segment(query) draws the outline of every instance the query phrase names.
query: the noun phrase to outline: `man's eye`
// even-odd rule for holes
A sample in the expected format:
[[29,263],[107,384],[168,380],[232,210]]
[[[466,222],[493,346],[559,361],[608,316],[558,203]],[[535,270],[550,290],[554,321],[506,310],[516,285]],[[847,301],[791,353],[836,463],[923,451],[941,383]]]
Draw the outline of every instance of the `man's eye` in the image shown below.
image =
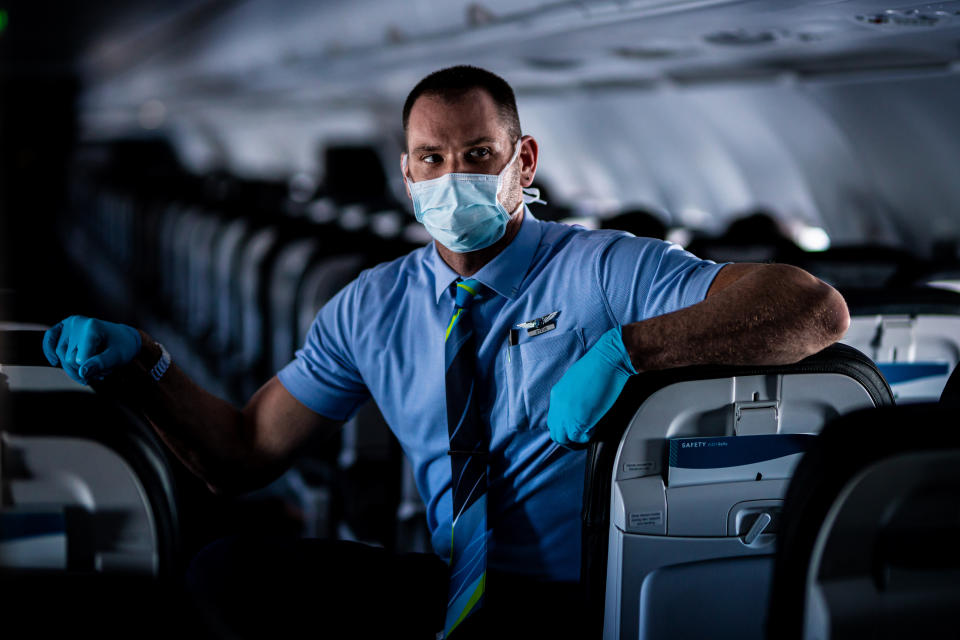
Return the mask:
[[431,154],[421,158],[422,162],[426,163],[431,164],[437,163],[442,161],[442,157],[438,154]]
[[472,159],[477,159],[484,158],[490,155],[490,149],[485,147],[481,147],[470,150],[467,155]]

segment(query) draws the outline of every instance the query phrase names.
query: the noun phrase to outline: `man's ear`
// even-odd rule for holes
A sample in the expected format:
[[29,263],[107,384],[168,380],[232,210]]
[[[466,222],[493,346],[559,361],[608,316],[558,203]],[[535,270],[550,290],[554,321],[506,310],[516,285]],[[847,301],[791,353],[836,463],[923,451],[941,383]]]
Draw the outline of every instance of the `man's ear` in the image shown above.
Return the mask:
[[539,149],[537,141],[531,136],[527,135],[521,137],[521,146],[519,154],[520,170],[520,181],[522,187],[529,187],[533,182],[537,168]]
[[401,153],[400,160],[401,176],[402,176],[405,189],[408,198],[412,200],[412,196],[409,188],[406,173],[406,164],[405,160],[407,155],[406,153]]

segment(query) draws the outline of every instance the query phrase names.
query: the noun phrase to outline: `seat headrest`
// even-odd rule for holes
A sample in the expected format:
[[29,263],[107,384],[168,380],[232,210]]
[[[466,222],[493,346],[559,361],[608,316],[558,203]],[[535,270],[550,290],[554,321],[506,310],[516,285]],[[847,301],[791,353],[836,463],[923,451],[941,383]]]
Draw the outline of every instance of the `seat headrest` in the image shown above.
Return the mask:
[[940,403],[944,405],[953,406],[960,406],[960,366],[956,366],[949,377],[940,397]]
[[768,621],[768,638],[801,638],[808,571],[818,535],[832,507],[852,479],[876,462],[898,455],[946,449],[960,449],[960,430],[956,429],[956,409],[936,403],[919,403],[860,410],[840,417],[828,424],[797,466],[785,498],[778,535]]

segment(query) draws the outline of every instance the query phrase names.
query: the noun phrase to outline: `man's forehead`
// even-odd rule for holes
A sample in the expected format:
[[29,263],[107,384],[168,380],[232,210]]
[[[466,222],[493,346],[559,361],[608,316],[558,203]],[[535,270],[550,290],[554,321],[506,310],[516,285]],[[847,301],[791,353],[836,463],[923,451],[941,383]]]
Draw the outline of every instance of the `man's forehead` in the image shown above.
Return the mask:
[[407,142],[411,149],[423,146],[487,144],[505,141],[508,134],[502,118],[491,97],[484,91],[476,89],[451,99],[437,95],[426,94],[418,98],[411,109],[407,129]]

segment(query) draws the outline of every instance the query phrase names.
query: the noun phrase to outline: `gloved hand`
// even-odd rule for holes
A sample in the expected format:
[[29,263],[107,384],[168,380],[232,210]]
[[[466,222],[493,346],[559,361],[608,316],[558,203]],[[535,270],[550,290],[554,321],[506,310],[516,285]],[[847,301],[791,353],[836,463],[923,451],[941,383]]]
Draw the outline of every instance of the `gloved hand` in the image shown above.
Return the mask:
[[570,367],[551,390],[547,420],[552,439],[562,445],[588,442],[595,426],[615,402],[629,377],[636,373],[622,339],[621,327],[617,326],[603,334],[595,345],[581,358]]
[[83,385],[95,380],[101,380],[116,368],[131,361],[141,350],[141,338],[138,330],[126,325],[75,315],[67,318],[51,328],[45,333],[43,341],[43,352],[52,366],[61,366],[71,378]]

